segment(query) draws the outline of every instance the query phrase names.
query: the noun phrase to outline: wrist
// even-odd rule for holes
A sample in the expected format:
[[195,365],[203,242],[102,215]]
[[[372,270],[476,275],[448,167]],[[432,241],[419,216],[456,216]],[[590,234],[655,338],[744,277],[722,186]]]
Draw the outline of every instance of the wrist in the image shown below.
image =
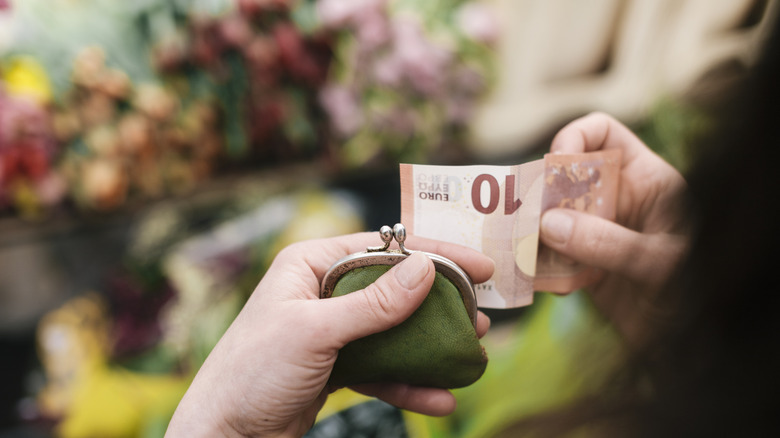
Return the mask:
[[178,409],[169,425],[165,435],[166,438],[187,437],[209,437],[244,438],[245,436],[226,423],[214,421],[204,421],[203,417],[206,413],[194,413],[191,415],[180,415]]
[[219,407],[215,405],[213,397],[200,397],[192,392],[192,388],[186,393],[180,402],[168,426],[165,436],[166,438],[181,437],[219,437],[242,438],[246,436],[239,432],[230,422]]

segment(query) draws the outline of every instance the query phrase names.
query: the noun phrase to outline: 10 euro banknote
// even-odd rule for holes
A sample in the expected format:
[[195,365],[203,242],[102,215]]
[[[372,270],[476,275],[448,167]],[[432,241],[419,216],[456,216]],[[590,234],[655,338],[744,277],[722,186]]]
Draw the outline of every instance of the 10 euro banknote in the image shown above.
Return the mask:
[[592,283],[598,274],[594,269],[568,261],[539,243],[539,225],[541,213],[551,208],[569,208],[594,214],[611,220],[615,218],[621,155],[620,149],[576,154],[548,154],[542,159],[518,165],[504,166],[481,165],[467,166],[445,166],[400,164],[401,193],[401,220],[410,234],[461,244],[478,250],[491,257],[496,263],[495,273],[489,281],[476,285],[478,306],[488,308],[513,308],[532,304],[534,291],[568,292]]

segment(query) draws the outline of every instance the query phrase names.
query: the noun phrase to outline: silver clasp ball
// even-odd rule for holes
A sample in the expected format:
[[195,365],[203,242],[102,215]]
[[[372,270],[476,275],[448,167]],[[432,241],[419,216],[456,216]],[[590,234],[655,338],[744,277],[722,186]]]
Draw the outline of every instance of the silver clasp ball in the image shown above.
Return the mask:
[[386,225],[381,227],[379,231],[381,240],[383,241],[383,246],[373,247],[368,247],[366,252],[374,252],[387,251],[393,239],[395,239],[399,246],[400,252],[406,255],[410,255],[412,253],[405,248],[404,244],[406,237],[406,230],[402,223],[396,223],[392,229]]

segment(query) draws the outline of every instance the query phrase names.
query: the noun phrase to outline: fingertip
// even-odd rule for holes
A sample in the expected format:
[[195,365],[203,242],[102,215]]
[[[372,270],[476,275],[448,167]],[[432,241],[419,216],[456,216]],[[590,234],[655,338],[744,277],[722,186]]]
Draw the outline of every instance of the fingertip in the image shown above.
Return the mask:
[[446,416],[452,414],[456,410],[457,406],[457,401],[454,395],[450,391],[446,390],[442,390],[440,397],[441,401],[437,404],[433,404],[432,406],[431,412],[426,414],[432,416]]
[[492,258],[480,253],[480,257],[475,263],[465,266],[466,270],[474,283],[482,283],[490,279],[494,275],[496,264]]
[[476,327],[476,332],[478,337],[481,338],[488,332],[491,325],[491,320],[487,315],[480,311],[479,310],[477,314]]
[[429,416],[440,417],[449,415],[453,413],[457,406],[457,402],[454,396],[449,390],[438,388],[416,387],[411,386],[408,390],[409,397],[404,405],[399,407]]
[[374,383],[350,386],[352,390],[365,395],[376,397],[396,407],[429,416],[445,416],[451,414],[456,409],[457,403],[453,394],[448,389],[415,386],[407,384],[393,383]]
[[584,151],[586,146],[583,138],[577,127],[577,123],[580,118],[564,126],[554,137],[550,146],[550,152],[554,154],[579,153]]
[[424,388],[418,387],[411,390],[412,392],[417,394],[417,400],[407,404],[404,408],[424,415],[438,417],[446,416],[451,414],[455,411],[457,404],[455,397],[449,390],[437,388]]
[[412,293],[419,288],[419,285],[424,282],[434,269],[432,261],[428,256],[421,252],[413,253],[394,268],[394,274],[396,279],[401,286],[407,289]]
[[466,271],[470,278],[476,283],[480,283],[486,281],[492,276],[495,269],[495,263],[491,258],[476,250],[459,244],[424,238],[417,236],[411,235],[407,237],[407,248],[412,248],[419,251],[425,251],[445,257],[449,259]]
[[487,278],[492,277],[495,271],[496,265],[496,263],[494,259],[490,257],[486,256],[488,260],[488,266],[487,270],[489,274]]

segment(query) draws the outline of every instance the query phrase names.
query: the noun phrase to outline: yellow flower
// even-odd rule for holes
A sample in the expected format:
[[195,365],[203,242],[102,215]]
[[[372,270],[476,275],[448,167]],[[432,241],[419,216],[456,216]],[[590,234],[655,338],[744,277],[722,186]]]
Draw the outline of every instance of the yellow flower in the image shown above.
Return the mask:
[[27,56],[16,56],[4,64],[0,70],[6,91],[12,95],[26,96],[34,99],[39,103],[43,105],[48,104],[52,98],[52,88],[48,77],[45,70],[34,58]]

